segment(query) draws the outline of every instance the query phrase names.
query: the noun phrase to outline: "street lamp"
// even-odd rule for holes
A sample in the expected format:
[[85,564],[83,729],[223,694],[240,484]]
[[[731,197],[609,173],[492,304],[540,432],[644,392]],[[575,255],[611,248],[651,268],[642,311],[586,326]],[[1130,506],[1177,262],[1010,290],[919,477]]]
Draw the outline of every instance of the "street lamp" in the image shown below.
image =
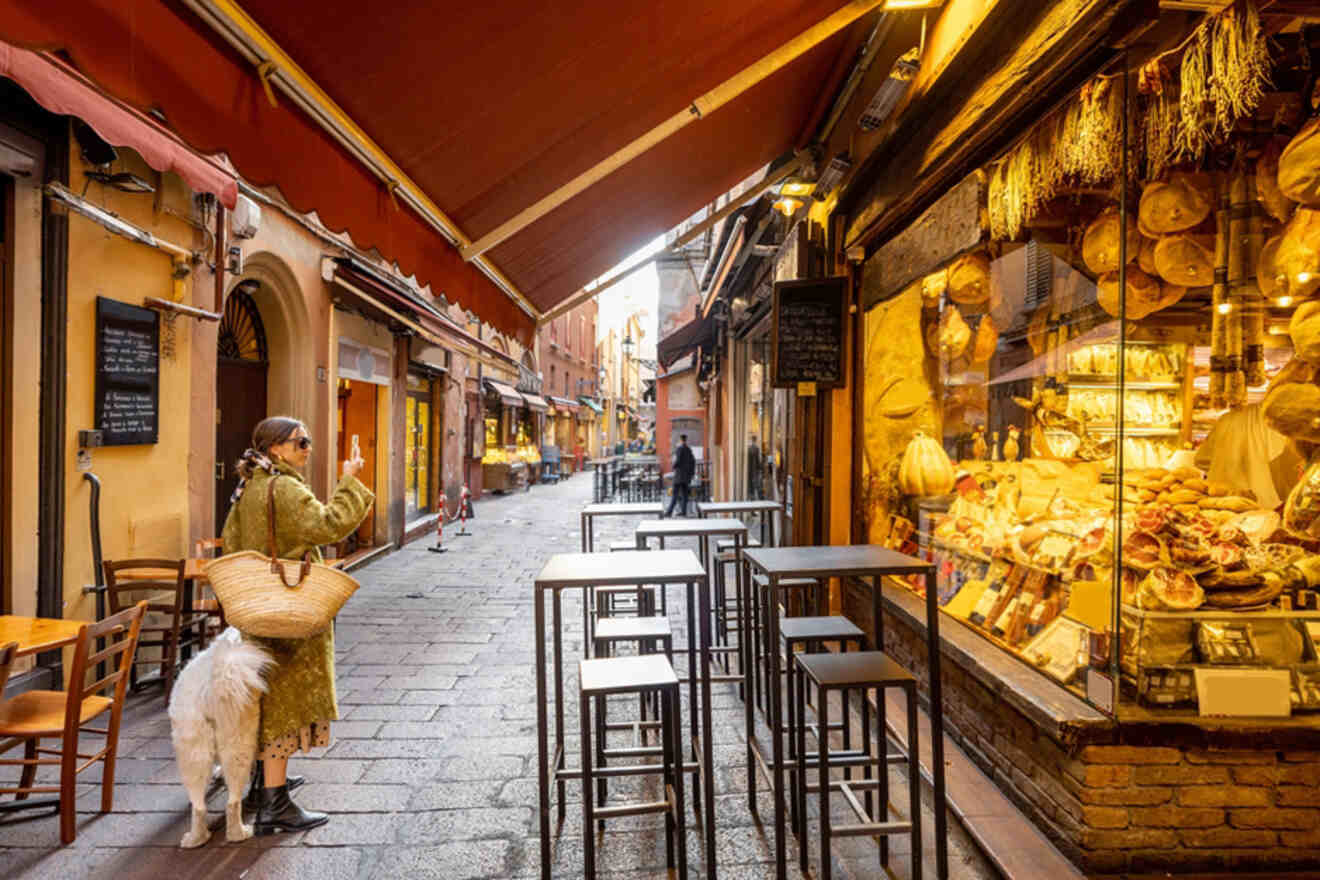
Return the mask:
[[631,359],[632,351],[634,346],[634,342],[631,338],[630,334],[626,334],[621,344],[622,351],[625,358]]

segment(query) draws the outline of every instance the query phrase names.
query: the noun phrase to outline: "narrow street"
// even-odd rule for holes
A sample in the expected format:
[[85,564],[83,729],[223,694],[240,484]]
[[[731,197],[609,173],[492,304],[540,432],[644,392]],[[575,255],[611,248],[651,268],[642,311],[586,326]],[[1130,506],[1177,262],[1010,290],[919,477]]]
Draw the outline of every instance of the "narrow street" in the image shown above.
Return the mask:
[[[363,587],[342,611],[336,628],[341,719],[332,728],[332,746],[312,759],[294,759],[290,772],[308,776],[298,801],[331,812],[331,822],[315,830],[227,844],[223,832],[223,791],[210,801],[217,829],[205,849],[181,851],[177,843],[186,828],[188,804],[175,767],[164,703],[156,687],[135,695],[125,713],[113,813],[99,816],[99,773],[82,776],[78,836],[74,846],[59,848],[58,823],[46,818],[0,826],[0,875],[13,878],[152,877],[199,878],[445,878],[528,878],[538,875],[531,581],[548,555],[579,548],[576,511],[590,499],[590,476],[580,474],[567,482],[480,501],[466,538],[447,528],[446,554],[429,553],[430,539],[421,540],[357,572]],[[773,877],[773,844],[746,807],[742,709],[731,684],[715,693],[719,876],[737,880]],[[602,878],[665,878],[662,824],[654,815],[612,821],[597,850]],[[581,822],[575,786],[570,782],[568,817],[555,842],[555,877],[581,875]],[[879,877],[875,846],[869,840],[836,841],[836,877]],[[951,822],[951,876],[965,878],[995,877],[956,824]],[[566,658],[581,656],[580,604],[565,602]],[[624,539],[632,526],[624,517],[600,521],[597,542]],[[693,877],[704,876],[700,835],[689,819],[688,852]],[[890,862],[894,875],[908,877],[906,841],[896,837]],[[669,605],[679,644],[686,638],[678,602]],[[933,865],[930,812],[926,812],[927,870]],[[895,802],[901,804],[905,785],[895,769]],[[762,796],[761,817],[772,816],[773,799]],[[790,836],[790,874],[796,874],[796,850]],[[611,790],[626,793],[628,784],[616,781]]]

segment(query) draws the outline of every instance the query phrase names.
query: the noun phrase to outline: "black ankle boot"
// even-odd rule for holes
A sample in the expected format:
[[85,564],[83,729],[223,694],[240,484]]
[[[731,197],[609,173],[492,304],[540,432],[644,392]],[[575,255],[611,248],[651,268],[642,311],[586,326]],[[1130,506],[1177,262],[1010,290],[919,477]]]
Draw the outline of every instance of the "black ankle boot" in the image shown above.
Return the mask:
[[[261,793],[264,786],[264,768],[262,760],[254,762],[247,792],[243,799],[242,808],[246,813],[254,813],[259,809],[261,800]],[[286,780],[286,786],[290,792],[304,784],[305,780],[304,776],[287,775]]]
[[330,817],[326,813],[304,810],[295,803],[289,795],[288,784],[274,788],[262,788],[261,802],[254,825],[255,833],[259,835],[271,834],[277,831],[302,831],[317,827],[326,823]]

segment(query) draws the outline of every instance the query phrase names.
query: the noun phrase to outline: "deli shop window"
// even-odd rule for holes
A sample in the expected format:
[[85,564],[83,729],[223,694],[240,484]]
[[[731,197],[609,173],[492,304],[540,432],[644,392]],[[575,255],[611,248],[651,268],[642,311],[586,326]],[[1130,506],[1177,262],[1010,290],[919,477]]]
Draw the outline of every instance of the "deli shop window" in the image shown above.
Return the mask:
[[862,504],[867,539],[935,559],[943,613],[1103,711],[1123,718],[1284,717],[1320,727],[1320,306],[1310,299],[1320,287],[1320,121],[1301,94],[1306,43],[1285,30],[1269,38],[1236,3],[1220,14],[1161,19],[1158,50],[1094,77],[956,188],[975,193],[982,216],[979,239],[887,290],[882,278],[865,314]]

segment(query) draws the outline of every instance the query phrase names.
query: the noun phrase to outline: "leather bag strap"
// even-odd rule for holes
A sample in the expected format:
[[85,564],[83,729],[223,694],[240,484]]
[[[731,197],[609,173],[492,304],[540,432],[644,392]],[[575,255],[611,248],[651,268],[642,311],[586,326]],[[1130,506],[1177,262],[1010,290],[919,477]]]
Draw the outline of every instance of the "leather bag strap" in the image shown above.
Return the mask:
[[277,551],[275,522],[276,518],[276,511],[274,485],[280,474],[274,474],[269,482],[268,503],[268,547],[270,559],[271,571],[279,576],[282,583],[288,588],[299,587],[311,572],[310,551],[304,553],[301,563],[297,580],[292,583],[288,582],[284,565],[280,562]]

